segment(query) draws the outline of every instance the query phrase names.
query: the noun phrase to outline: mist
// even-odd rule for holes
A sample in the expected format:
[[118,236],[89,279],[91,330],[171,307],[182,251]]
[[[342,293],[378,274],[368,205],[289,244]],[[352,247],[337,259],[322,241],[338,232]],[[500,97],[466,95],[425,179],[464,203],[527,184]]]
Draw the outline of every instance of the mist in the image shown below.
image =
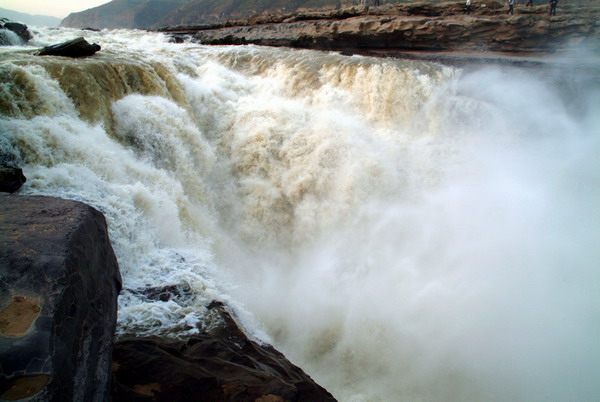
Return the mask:
[[[600,179],[600,97],[598,72],[565,62],[543,64],[535,68],[450,67],[432,63],[342,55],[334,53],[249,46],[205,47],[189,43],[173,44],[155,33],[122,30],[85,33],[88,40],[104,43],[101,57],[62,63],[21,53],[2,53],[0,88],[5,95],[0,126],[1,156],[22,166],[28,180],[21,192],[82,200],[105,214],[125,289],[119,300],[118,335],[129,334],[186,338],[210,324],[205,306],[216,298],[231,307],[251,337],[272,344],[342,401],[592,401],[600,394],[600,324],[599,223]],[[148,301],[136,289],[182,284],[191,294],[168,302]],[[44,43],[75,36],[79,31],[42,29],[36,40]]]
[[[600,301],[598,263],[600,175],[596,103],[572,113],[562,91],[529,70],[487,68],[458,74],[441,83],[407,120],[400,119],[391,133],[386,125],[395,120],[394,111],[382,121],[375,117],[365,124],[346,126],[329,153],[352,156],[335,159],[335,175],[344,172],[317,196],[322,202],[311,206],[304,196],[302,214],[290,231],[299,230],[301,240],[290,246],[252,247],[237,261],[230,262],[235,272],[229,277],[240,278],[235,293],[260,320],[277,346],[342,400],[421,400],[426,401],[505,400],[593,400],[600,392],[596,377],[600,369],[599,321]],[[331,101],[325,108],[338,127],[353,118],[344,105]],[[331,173],[322,164],[315,168],[302,164],[304,179],[317,181]],[[348,96],[358,96],[349,85]]]

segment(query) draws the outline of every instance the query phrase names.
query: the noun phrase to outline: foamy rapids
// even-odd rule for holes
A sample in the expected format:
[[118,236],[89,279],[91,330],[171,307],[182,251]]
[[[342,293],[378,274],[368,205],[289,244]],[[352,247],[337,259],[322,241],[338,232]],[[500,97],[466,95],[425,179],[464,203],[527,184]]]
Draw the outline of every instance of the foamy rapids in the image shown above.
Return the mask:
[[[230,305],[251,336],[274,345],[342,401],[593,401],[600,395],[600,90],[598,75],[589,77],[570,66],[558,69],[480,68],[459,69],[421,62],[339,55],[334,53],[248,46],[206,47],[193,43],[171,44],[160,34],[124,30],[93,32],[37,28],[33,47],[83,36],[103,47],[94,57],[78,60],[32,56],[30,47],[0,48],[0,157],[21,165],[28,179],[21,194],[44,194],[84,201],[104,212],[125,283],[119,307],[119,332],[186,337],[211,324],[204,307],[214,298]],[[166,301],[147,301],[138,290],[175,284],[191,289],[191,295]]]

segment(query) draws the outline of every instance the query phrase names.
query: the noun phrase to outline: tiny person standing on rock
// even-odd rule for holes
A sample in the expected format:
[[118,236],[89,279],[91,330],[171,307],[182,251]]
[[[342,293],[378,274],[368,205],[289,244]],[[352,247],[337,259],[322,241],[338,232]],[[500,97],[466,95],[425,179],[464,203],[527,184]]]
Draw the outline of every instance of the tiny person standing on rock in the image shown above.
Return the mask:
[[559,0],[550,0],[550,16],[556,15],[556,8],[558,1]]
[[[508,15],[510,13],[512,16],[514,13],[514,0],[509,0],[508,2],[509,8],[507,12]],[[550,0],[553,1],[557,1],[555,0]]]
[[527,6],[533,6],[533,0],[529,0],[526,5]]
[[465,14],[469,15],[471,12],[471,0],[466,0],[466,5],[464,13]]

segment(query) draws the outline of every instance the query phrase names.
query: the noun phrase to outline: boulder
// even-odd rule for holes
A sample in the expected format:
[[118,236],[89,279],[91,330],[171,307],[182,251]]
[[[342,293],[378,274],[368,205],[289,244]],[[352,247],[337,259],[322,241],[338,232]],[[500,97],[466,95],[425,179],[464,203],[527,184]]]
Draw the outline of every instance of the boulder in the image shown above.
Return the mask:
[[16,191],[26,182],[26,178],[23,174],[22,169],[8,165],[0,164],[0,192],[14,193]]
[[95,43],[91,44],[86,41],[83,37],[78,37],[78,38],[65,42],[48,46],[41,49],[37,54],[40,56],[62,56],[75,58],[91,56],[101,49],[101,46]]
[[[27,26],[23,24],[16,22],[11,21],[5,18],[0,18],[0,31],[3,30],[9,31],[13,33],[24,43],[28,42],[33,37],[29,31]],[[9,39],[4,35],[0,35],[0,45],[14,45],[18,43],[10,43]]]
[[[151,337],[124,339],[114,344],[113,363],[114,386],[113,401],[161,401],[170,402],[200,400],[207,402],[236,401],[268,401],[273,402],[296,401],[335,401],[332,395],[316,383],[299,368],[288,361],[285,356],[271,346],[250,340],[237,324],[231,312],[221,302],[213,302],[208,307],[211,322],[215,323],[200,334],[185,340],[170,340]],[[168,293],[174,289],[163,290]]]
[[19,196],[0,193],[0,400],[16,400],[26,398],[36,401],[104,401],[110,398],[111,363],[112,345],[116,322],[117,296],[122,285],[117,262],[110,243],[104,216],[92,207],[79,202],[42,196]]

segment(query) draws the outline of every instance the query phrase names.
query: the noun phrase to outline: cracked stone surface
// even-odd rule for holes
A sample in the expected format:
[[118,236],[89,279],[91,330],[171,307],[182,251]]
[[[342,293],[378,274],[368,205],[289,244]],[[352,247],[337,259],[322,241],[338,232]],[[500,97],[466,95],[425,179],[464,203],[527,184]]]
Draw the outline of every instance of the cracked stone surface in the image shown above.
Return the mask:
[[116,322],[117,295],[121,287],[121,280],[116,259],[110,244],[103,215],[91,207],[79,202],[41,196],[18,196],[6,194],[0,196],[0,399],[15,400],[26,398],[45,401],[68,400],[107,401],[110,390],[112,344]]

